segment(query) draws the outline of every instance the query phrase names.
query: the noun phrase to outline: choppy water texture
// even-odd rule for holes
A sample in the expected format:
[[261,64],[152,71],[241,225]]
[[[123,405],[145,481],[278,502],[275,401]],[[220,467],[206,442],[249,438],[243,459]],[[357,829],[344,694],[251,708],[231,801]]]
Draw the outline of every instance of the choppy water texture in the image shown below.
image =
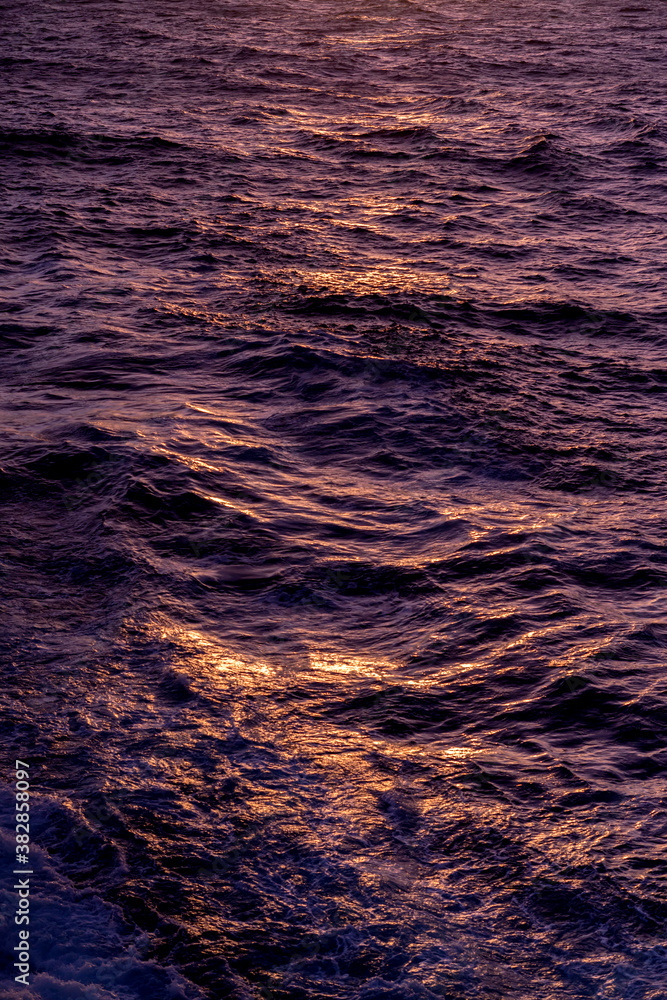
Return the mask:
[[[665,767],[667,262],[667,53],[664,3],[274,1],[5,3],[2,7],[2,410],[3,722],[6,783],[17,755],[33,766],[33,983],[26,996],[54,1000],[220,1000],[466,1000],[663,999],[667,996]],[[12,998],[13,890],[4,880],[2,960]],[[13,802],[3,785],[5,870],[10,870]]]

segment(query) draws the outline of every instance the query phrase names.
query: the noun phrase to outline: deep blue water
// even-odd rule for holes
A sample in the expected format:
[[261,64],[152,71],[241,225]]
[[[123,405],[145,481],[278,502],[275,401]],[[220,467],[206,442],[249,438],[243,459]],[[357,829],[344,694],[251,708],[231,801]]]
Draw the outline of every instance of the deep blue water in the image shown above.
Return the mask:
[[[0,5],[0,250],[2,674],[2,856],[7,873],[13,861],[13,758],[31,761],[34,888],[30,1000],[664,1000],[667,996],[667,667],[667,73],[664,3],[357,0],[25,2]],[[14,1000],[11,875],[2,880],[1,1000]]]

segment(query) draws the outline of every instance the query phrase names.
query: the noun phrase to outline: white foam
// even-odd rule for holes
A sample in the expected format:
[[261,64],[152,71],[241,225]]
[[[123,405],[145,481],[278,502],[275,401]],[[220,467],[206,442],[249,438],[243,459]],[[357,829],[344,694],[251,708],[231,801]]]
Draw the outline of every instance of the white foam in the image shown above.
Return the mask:
[[[14,917],[17,901],[15,868],[14,799],[11,789],[4,785],[0,787],[0,870],[3,874],[0,884],[0,921],[2,962],[12,971],[0,988],[0,1000],[162,1000],[203,1000],[205,994],[173,969],[144,958],[149,942],[148,934],[128,932],[124,926],[120,909],[90,890],[80,891],[58,871],[48,854],[33,842],[30,854],[30,938],[30,986],[26,987],[14,981],[14,948],[19,939]],[[38,823],[49,817],[54,805],[47,796],[30,796],[31,817]]]

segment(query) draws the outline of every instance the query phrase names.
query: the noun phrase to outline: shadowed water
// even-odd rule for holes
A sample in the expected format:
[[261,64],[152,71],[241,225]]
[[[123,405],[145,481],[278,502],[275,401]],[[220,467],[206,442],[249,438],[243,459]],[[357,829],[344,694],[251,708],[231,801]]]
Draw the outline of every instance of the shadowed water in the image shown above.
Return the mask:
[[[30,998],[45,1000],[573,1000],[665,1000],[667,979],[666,714],[667,81],[664,4],[611,2],[272,2],[197,0],[152,4],[99,2],[2,4],[0,179],[2,615],[3,860],[13,863],[13,758],[31,761],[34,901]],[[3,882],[2,1000],[13,998],[14,892]]]

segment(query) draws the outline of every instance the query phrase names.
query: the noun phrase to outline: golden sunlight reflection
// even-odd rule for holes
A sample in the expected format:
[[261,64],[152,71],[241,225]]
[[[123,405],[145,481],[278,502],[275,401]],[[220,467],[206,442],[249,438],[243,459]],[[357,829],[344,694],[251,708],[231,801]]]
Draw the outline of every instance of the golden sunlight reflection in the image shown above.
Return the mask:
[[[398,685],[410,691],[433,690],[454,684],[467,683],[470,676],[477,678],[493,670],[493,664],[482,658],[474,662],[452,662],[414,678],[402,663],[383,658],[334,650],[308,649],[297,652],[263,655],[235,650],[198,630],[163,624],[158,630],[159,639],[175,646],[181,651],[180,659],[187,664],[188,678],[194,689],[207,688],[210,693],[222,692],[229,687],[260,691],[273,691],[279,688],[288,688],[295,683],[299,686],[311,684],[319,691],[330,682],[336,689],[368,692],[369,681],[377,690]],[[467,752],[466,748],[452,748],[451,754]],[[434,737],[429,733],[429,744],[434,745]]]
[[[544,786],[547,806],[551,801],[550,785],[565,764],[584,793],[590,776],[559,749],[557,734],[551,739],[543,734],[537,747],[506,746],[501,729],[487,728],[484,733],[419,728],[406,740],[377,728],[401,706],[401,691],[430,686],[433,692],[481,678],[493,669],[487,664],[465,659],[417,680],[402,673],[401,665],[385,658],[316,649],[305,650],[291,665],[288,657],[260,655],[234,648],[199,629],[180,627],[165,619],[148,628],[148,638],[167,643],[173,652],[172,669],[189,689],[203,697],[187,702],[187,711],[200,730],[218,738],[222,719],[250,741],[270,744],[281,773],[310,774],[319,787],[317,834],[312,832],[312,805],[300,791],[285,801],[273,792],[252,807],[266,812],[265,820],[295,828],[300,824],[337,850],[369,877],[411,883],[423,893],[446,881],[444,872],[385,864],[372,846],[393,816],[426,816],[435,829],[447,829],[452,822],[481,829],[501,829],[510,837],[517,828],[516,805],[531,788],[519,777],[528,768]],[[598,859],[622,840],[623,828],[607,824],[608,835],[601,840],[598,832],[582,830],[575,817],[562,814],[558,833],[551,828],[535,840],[547,864],[587,864]],[[602,753],[591,764],[606,782],[610,764]],[[156,758],[152,765],[164,777],[175,763]],[[486,795],[492,785],[504,789],[501,800]],[[360,719],[356,698],[371,698]],[[161,712],[159,700],[151,699],[151,712]],[[345,724],[351,705],[356,725]],[[382,692],[389,700],[373,702],[373,694]],[[521,698],[504,707],[513,709],[522,704]]]
[[300,269],[299,276],[302,283],[306,285],[307,290],[305,294],[340,294],[361,295],[386,294],[399,292],[406,295],[428,292],[434,294],[453,295],[456,290],[452,286],[452,279],[449,273],[443,272],[441,263],[434,263],[431,270],[427,265],[423,265],[417,270],[410,261],[397,262],[395,258],[388,258],[380,265],[376,265],[361,263],[355,267],[342,267],[334,271]]
[[356,656],[346,656],[334,653],[318,653],[309,653],[308,662],[310,670],[317,675],[328,674],[346,675],[381,680],[387,671],[392,669],[393,665],[387,661],[373,660]]

